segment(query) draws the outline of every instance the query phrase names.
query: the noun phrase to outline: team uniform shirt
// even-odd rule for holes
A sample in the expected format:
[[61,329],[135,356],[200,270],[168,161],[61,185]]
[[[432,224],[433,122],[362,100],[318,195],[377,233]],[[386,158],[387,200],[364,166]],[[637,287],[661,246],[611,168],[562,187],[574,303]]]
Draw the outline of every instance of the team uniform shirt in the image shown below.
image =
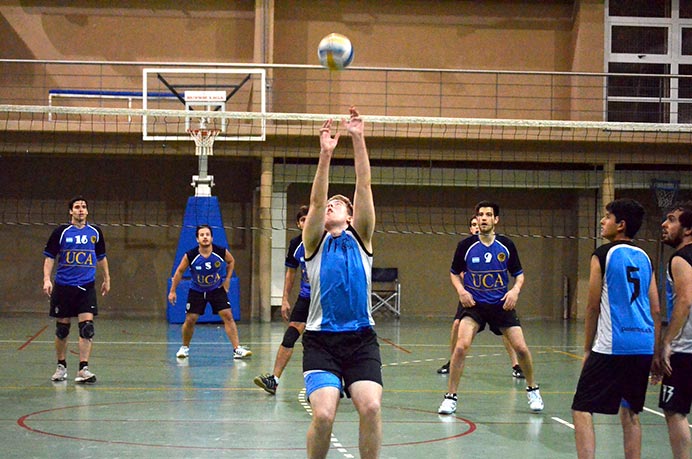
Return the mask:
[[602,245],[592,253],[598,258],[603,276],[600,303],[600,310],[595,341],[591,349],[597,353],[616,355],[652,355],[654,350],[654,324],[651,315],[648,292],[653,274],[652,264],[646,252],[629,241],[617,241]]
[[302,234],[294,238],[290,241],[285,263],[286,268],[295,269],[300,268],[301,276],[299,297],[308,298],[310,297],[310,285],[305,264],[305,251],[302,242]]
[[372,327],[374,323],[371,313],[371,282],[372,254],[367,251],[354,228],[350,226],[337,238],[328,233],[324,233],[316,251],[310,258],[306,258],[305,263],[311,287],[311,298],[306,330],[330,332],[352,332]]
[[186,252],[187,258],[190,263],[191,281],[190,289],[200,292],[208,292],[221,287],[227,273],[226,268],[227,264],[225,260],[225,256],[226,248],[212,244],[212,253],[207,257],[202,256],[199,251],[199,247],[196,247]]
[[[675,287],[675,281],[672,277],[671,272],[671,265],[673,257],[681,257],[692,266],[692,245],[686,245],[672,255],[668,263],[666,286],[666,293],[668,306],[667,311],[668,321],[672,320],[671,319],[676,300]],[[674,339],[671,344],[671,348],[674,353],[692,353],[692,314],[690,314],[680,332]]]
[[66,224],[58,227],[51,234],[43,252],[45,256],[57,260],[57,267],[55,279],[56,284],[68,286],[83,286],[95,282],[97,262],[106,257],[106,250],[104,238],[100,228],[88,224],[81,228]]
[[488,246],[482,243],[478,235],[472,235],[458,243],[451,266],[450,272],[455,275],[463,275],[463,284],[465,289],[470,292],[476,302],[491,305],[501,304],[504,296],[508,290],[509,276],[518,277],[523,271],[515,245],[510,239],[502,235],[496,235],[493,242]]

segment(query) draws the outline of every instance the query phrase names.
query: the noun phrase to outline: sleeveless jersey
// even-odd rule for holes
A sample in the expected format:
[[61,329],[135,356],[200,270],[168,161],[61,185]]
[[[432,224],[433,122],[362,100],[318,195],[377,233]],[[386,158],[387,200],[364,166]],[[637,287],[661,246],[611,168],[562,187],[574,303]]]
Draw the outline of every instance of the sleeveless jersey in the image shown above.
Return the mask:
[[305,254],[304,247],[302,244],[302,235],[300,235],[295,237],[290,241],[285,263],[286,268],[296,269],[300,268],[301,276],[299,296],[305,298],[310,298],[310,285],[305,265]]
[[95,282],[97,262],[103,259],[106,255],[105,242],[100,228],[87,224],[82,229],[72,225],[64,224],[55,229],[50,236],[43,252],[45,256],[53,259],[57,258],[57,267],[55,279],[56,284],[68,286],[80,286]]
[[[677,256],[682,258],[692,266],[692,245],[688,244],[677,251],[672,255],[668,263],[666,286],[666,292],[668,308],[667,312],[668,320],[670,321],[675,303],[676,298],[675,291],[675,281],[672,277],[671,272],[671,263],[673,258]],[[690,314],[687,319],[680,333],[674,339],[671,344],[671,348],[674,353],[692,353],[692,314]]]
[[478,235],[472,235],[458,243],[450,270],[452,274],[459,275],[464,273],[463,278],[464,288],[469,291],[477,303],[494,305],[502,303],[502,297],[508,292],[509,275],[516,277],[521,275],[523,271],[515,245],[510,239],[502,235],[496,235],[492,244],[488,247],[482,243]]
[[340,236],[334,237],[327,232],[324,233],[315,253],[305,260],[307,272],[311,287],[311,298],[306,329],[312,331],[339,332],[350,332],[374,326],[374,321],[371,314],[371,282],[372,254],[367,251],[355,230],[350,225]]
[[191,278],[192,282],[189,289],[201,292],[208,292],[220,288],[227,273],[226,268],[227,264],[225,260],[225,248],[217,245],[212,245],[212,252],[207,258],[200,254],[199,247],[195,247],[186,253],[190,266]]
[[617,241],[605,244],[595,250],[593,254],[598,258],[603,276],[600,304],[600,312],[596,336],[592,350],[603,354],[620,355],[652,355],[654,350],[654,325],[651,313],[648,293],[653,273],[651,262],[646,252],[629,241]]

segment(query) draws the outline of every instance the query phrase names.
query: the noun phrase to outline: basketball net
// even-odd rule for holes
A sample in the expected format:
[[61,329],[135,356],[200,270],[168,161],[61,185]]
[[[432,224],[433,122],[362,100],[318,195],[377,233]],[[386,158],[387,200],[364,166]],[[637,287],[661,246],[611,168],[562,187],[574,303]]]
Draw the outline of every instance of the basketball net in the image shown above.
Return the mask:
[[652,179],[652,188],[655,194],[658,206],[660,210],[665,211],[669,209],[674,204],[679,187],[679,181],[675,180],[667,181],[664,180]]
[[220,133],[220,129],[198,128],[200,129],[188,129],[188,132],[195,142],[196,146],[196,150],[195,151],[197,156],[209,156],[213,155],[213,146],[216,136]]
[[220,133],[220,129],[206,128],[206,120],[202,117],[199,129],[188,129],[188,132],[195,142],[196,147],[195,152],[198,157],[198,161],[199,171],[198,175],[193,176],[191,185],[195,188],[195,196],[206,197],[211,196],[211,189],[214,185],[213,176],[208,174],[208,161],[207,157],[213,155],[213,146],[216,136]]

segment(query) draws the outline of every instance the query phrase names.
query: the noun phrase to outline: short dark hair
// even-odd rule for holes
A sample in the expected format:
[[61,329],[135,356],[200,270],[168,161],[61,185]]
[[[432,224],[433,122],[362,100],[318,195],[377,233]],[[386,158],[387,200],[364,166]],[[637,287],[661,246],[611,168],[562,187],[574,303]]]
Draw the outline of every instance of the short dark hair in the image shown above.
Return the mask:
[[616,224],[624,220],[626,224],[625,232],[625,236],[629,238],[633,238],[641,227],[645,211],[642,205],[636,200],[628,198],[621,198],[612,201],[606,205],[606,210],[615,216]]
[[340,201],[346,205],[348,213],[349,216],[353,216],[353,207],[350,199],[344,195],[338,194],[334,195],[328,199],[328,202],[334,200]]
[[470,217],[468,221],[468,226],[470,227],[472,226],[473,220],[477,220],[477,216],[475,214],[474,216]]
[[302,205],[296,215],[296,222],[299,222],[302,217],[307,216],[309,208],[305,205]]
[[211,235],[213,236],[213,231],[210,225],[206,224],[201,224],[203,225],[198,225],[196,228],[196,237],[199,237],[199,233],[200,229],[204,229],[205,228],[209,229]]
[[79,195],[74,197],[68,202],[68,210],[72,210],[73,207],[75,202],[80,201],[84,201],[88,209],[88,203],[86,199]]
[[476,204],[475,209],[475,214],[478,215],[479,210],[484,207],[491,207],[493,210],[494,216],[497,217],[500,215],[500,209],[498,204],[494,202],[486,200],[483,200]]
[[681,212],[679,219],[681,226],[686,229],[692,229],[692,201],[688,201],[676,203],[673,207],[670,212],[679,211]]

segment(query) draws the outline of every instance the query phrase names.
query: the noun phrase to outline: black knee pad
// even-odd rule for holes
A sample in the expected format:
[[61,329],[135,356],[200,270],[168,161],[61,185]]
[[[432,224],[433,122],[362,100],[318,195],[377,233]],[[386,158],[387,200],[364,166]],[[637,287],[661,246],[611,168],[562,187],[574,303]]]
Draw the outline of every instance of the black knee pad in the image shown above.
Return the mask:
[[92,339],[95,333],[94,322],[90,320],[85,320],[87,321],[79,322],[79,334],[81,338],[88,339]]
[[300,336],[300,332],[293,326],[289,326],[286,331],[283,338],[281,345],[287,348],[293,348],[296,342]]
[[71,324],[69,323],[64,323],[56,322],[56,331],[55,333],[56,337],[62,340],[68,337],[70,332],[70,328]]

